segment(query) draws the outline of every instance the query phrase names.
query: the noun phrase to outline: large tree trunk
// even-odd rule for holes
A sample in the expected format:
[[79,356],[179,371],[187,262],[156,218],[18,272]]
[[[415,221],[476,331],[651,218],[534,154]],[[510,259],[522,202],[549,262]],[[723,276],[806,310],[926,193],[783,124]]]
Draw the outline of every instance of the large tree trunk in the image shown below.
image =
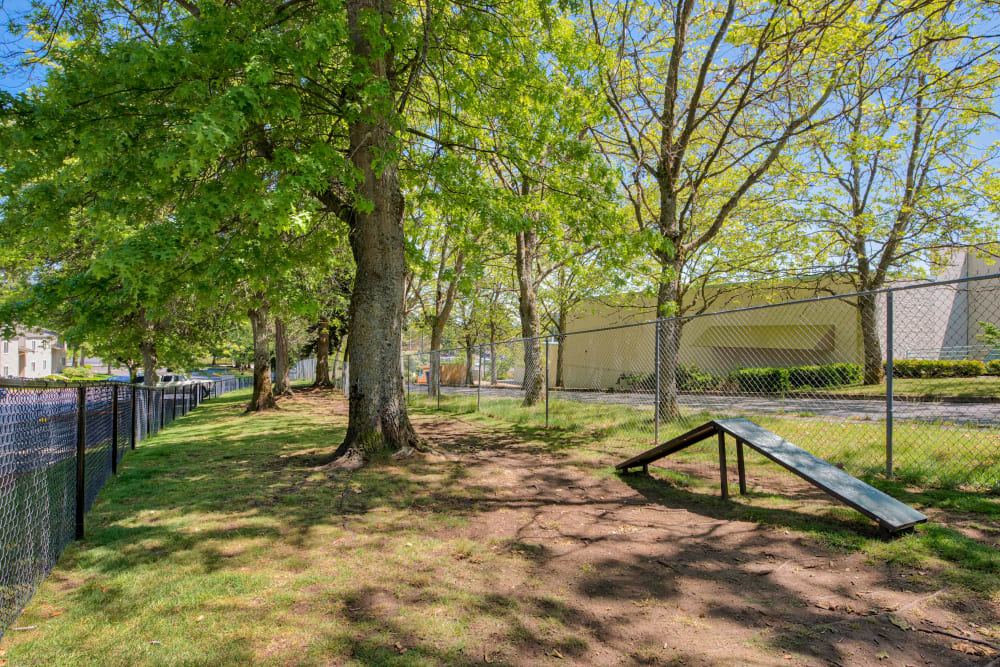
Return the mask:
[[679,362],[679,354],[682,323],[675,315],[680,312],[680,293],[679,278],[683,264],[676,259],[663,259],[661,260],[661,273],[657,296],[657,319],[668,318],[656,325],[656,336],[659,346],[659,391],[657,399],[659,404],[659,418],[667,420],[678,420],[681,415],[677,397],[677,369]]
[[858,305],[863,343],[864,369],[862,382],[866,385],[876,385],[881,384],[883,377],[883,365],[882,352],[878,332],[877,303],[877,294],[865,294],[858,297]]
[[248,314],[251,322],[254,347],[253,392],[252,397],[247,407],[246,412],[258,412],[277,408],[273,392],[270,374],[270,358],[269,339],[267,327],[267,307],[262,306],[249,309]]
[[[340,344],[339,340],[337,344],[334,348],[332,357],[333,361],[332,373],[328,374],[327,379],[333,386],[337,386],[337,378],[338,366],[340,355]],[[319,366],[317,362],[317,379],[319,379]]]
[[140,350],[143,358],[144,376],[143,385],[152,387],[157,385],[158,381],[157,369],[158,365],[158,358],[154,342],[148,339],[140,342]]
[[565,350],[567,335],[566,337],[567,322],[568,318],[566,309],[561,307],[559,311],[558,321],[559,335],[557,339],[557,354],[556,377],[555,387],[565,387]]
[[535,292],[533,271],[537,244],[536,233],[533,229],[517,233],[516,266],[519,290],[519,310],[524,352],[524,372],[522,388],[525,392],[523,406],[530,407],[544,399],[544,372],[540,342],[538,336],[540,321]]
[[490,326],[490,385],[494,387],[497,383],[497,372],[496,349],[496,327],[495,323],[491,321]]
[[348,386],[350,378],[349,375],[349,348],[347,344],[343,344],[343,352],[341,364],[341,376],[342,380],[341,385],[341,390],[346,394],[348,390]]
[[440,355],[443,339],[443,333],[453,307],[456,294],[458,277],[462,273],[463,253],[457,251],[453,269],[454,275],[448,282],[447,287],[443,286],[444,276],[443,276],[447,255],[445,247],[442,251],[441,265],[438,276],[435,299],[435,305],[436,311],[430,319],[431,327],[431,359],[428,383],[428,394],[431,399],[436,396],[440,387],[441,371]]
[[276,396],[285,397],[293,396],[290,384],[289,350],[287,334],[287,326],[281,318],[275,318],[275,379],[274,392]]
[[436,324],[432,327],[430,345],[430,359],[427,382],[428,397],[433,398],[437,396],[440,387],[441,371],[441,351],[444,327],[443,322],[439,328]]
[[328,388],[332,386],[330,379],[329,368],[330,336],[330,329],[328,321],[325,318],[320,320],[319,325],[317,345],[317,356],[316,375],[312,387],[317,388],[321,387]]
[[[405,246],[403,214],[405,203],[399,183],[397,145],[393,136],[395,101],[390,99],[365,98],[356,119],[349,123],[350,154],[353,166],[362,180],[356,191],[357,199],[366,203],[365,207],[356,207],[350,217],[349,239],[356,265],[355,281],[350,301],[348,347],[351,364],[349,384],[349,419],[346,437],[332,458],[347,457],[350,463],[360,463],[381,455],[420,446],[419,440],[408,418],[399,361],[401,353],[400,335],[404,313]],[[393,21],[394,3],[390,0],[347,0],[346,7],[353,55],[367,70],[366,75],[376,82],[391,86],[390,62],[393,52],[374,47],[366,35],[373,34],[383,38],[386,23]]]
[[466,348],[465,346],[466,356],[466,369],[465,386],[473,386],[475,382],[473,371],[475,356],[475,349],[474,351],[472,336],[468,333],[465,337]]

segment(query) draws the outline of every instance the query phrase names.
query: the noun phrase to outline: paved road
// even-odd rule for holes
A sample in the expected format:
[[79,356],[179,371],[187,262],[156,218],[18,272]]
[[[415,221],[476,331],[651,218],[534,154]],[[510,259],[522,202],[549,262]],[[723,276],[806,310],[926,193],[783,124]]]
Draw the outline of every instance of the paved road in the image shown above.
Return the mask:
[[[796,414],[846,420],[851,419],[884,420],[886,413],[885,401],[808,398],[783,398],[734,395],[681,394],[677,400],[684,411],[742,415],[761,414]],[[1000,403],[960,403],[903,401],[897,398],[894,402],[894,417],[896,421],[944,422],[995,427],[1000,427]],[[654,400],[652,393],[628,393],[553,391],[551,398],[595,404],[628,405],[641,409],[652,409]],[[482,387],[482,396],[489,397],[516,398],[522,394],[517,387],[504,388]],[[476,395],[475,387],[442,387],[442,395]],[[410,393],[426,392],[426,386],[410,385]]]

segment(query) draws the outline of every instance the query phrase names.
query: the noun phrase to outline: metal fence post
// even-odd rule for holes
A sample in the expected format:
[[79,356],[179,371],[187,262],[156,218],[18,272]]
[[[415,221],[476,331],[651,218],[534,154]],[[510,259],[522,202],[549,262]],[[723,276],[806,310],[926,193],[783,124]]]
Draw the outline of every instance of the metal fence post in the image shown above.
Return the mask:
[[436,360],[431,362],[436,364],[436,391],[437,409],[440,410],[441,396],[441,379],[442,371],[440,355],[440,350],[437,350],[436,355],[432,355],[432,359]]
[[481,399],[481,389],[483,365],[483,352],[484,350],[483,345],[480,345],[478,370],[477,377],[477,411],[480,411]]
[[131,395],[130,410],[131,414],[130,421],[130,448],[134,450],[136,443],[136,419],[137,415],[136,410],[136,387],[133,383],[131,386]]
[[146,407],[145,434],[147,438],[152,432],[152,421],[151,417],[153,408],[152,398],[151,400],[152,393],[152,389],[146,387],[145,394],[146,398],[145,403]]
[[894,341],[894,310],[893,291],[887,291],[886,308],[887,339],[886,366],[886,478],[891,480],[893,473],[893,395],[894,355],[893,351]]
[[173,394],[172,401],[172,421],[176,419],[177,415],[177,387],[174,385],[172,393]]
[[82,539],[84,535],[84,515],[86,499],[86,483],[85,470],[86,448],[86,387],[78,387],[78,396],[76,472],[75,539]]
[[654,444],[659,444],[659,438],[658,434],[659,428],[660,396],[661,389],[660,384],[660,336],[659,334],[660,322],[656,321],[654,325],[654,369],[655,383],[654,406]]
[[112,404],[112,474],[117,475],[118,471],[118,438],[119,434],[118,421],[119,406],[118,395],[118,385],[113,385]]
[[547,335],[545,339],[545,353],[544,357],[545,369],[545,424],[546,428],[549,428],[549,338]]
[[159,393],[160,395],[160,428],[162,429],[165,425],[165,389],[161,389]]

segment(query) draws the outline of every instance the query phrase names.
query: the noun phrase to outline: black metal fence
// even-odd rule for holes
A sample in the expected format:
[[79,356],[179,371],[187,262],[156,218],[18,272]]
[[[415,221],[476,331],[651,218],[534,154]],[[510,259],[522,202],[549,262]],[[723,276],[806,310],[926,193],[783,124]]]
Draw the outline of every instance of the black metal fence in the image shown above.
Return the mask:
[[9,627],[69,543],[84,536],[84,516],[109,478],[116,473],[127,451],[204,401],[251,385],[251,378],[232,378],[197,384],[153,388],[119,383],[54,384],[37,381],[0,381],[0,638]]

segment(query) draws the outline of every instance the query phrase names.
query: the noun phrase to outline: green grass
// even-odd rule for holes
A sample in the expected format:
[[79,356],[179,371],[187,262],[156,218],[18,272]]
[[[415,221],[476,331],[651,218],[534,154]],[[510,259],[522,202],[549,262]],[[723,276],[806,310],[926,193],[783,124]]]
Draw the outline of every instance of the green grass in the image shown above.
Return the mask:
[[[912,396],[925,397],[953,397],[972,398],[1000,396],[1000,376],[981,376],[968,378],[941,378],[937,379],[919,378],[893,379],[893,394],[898,397]],[[825,390],[809,390],[804,393],[825,392],[865,396],[885,396],[885,384],[881,385],[856,385],[836,387]]]
[[[1000,489],[1000,429],[946,424],[896,422],[894,426],[893,478],[925,486]],[[885,475],[885,422],[820,418],[810,415],[761,415],[741,412],[736,401],[732,414],[722,415],[705,412],[687,414],[679,421],[660,421],[659,443],[712,419],[739,414],[748,418],[818,456],[839,465],[853,474],[870,479]],[[637,408],[624,405],[586,403],[558,399],[554,393],[550,398],[548,423],[551,428],[585,435],[595,440],[603,453],[622,457],[634,455],[654,445],[653,411],[649,408]],[[480,409],[483,413],[507,422],[543,427],[547,423],[544,404],[525,409],[517,399],[482,397]],[[476,396],[442,395],[441,410],[454,413],[470,413],[476,410]],[[715,448],[707,444],[675,455],[680,461],[710,463],[718,459]],[[436,402],[428,402],[423,396],[411,395],[409,404],[436,410]],[[747,464],[778,470],[777,466],[752,455]],[[733,453],[730,463],[736,465]]]
[[[484,596],[500,577],[517,576],[529,558],[484,544],[434,535],[459,532],[486,499],[487,489],[464,484],[461,464],[417,459],[382,464],[351,473],[321,467],[345,435],[346,417],[331,417],[331,403],[313,404],[307,396],[284,402],[280,412],[243,416],[248,390],[212,400],[128,452],[119,476],[106,485],[86,520],[86,539],[70,545],[15,625],[29,630],[11,630],[4,636],[0,664],[20,665],[249,664],[472,664],[503,635],[537,637],[545,624],[546,639],[569,655],[575,639],[567,629],[548,627],[550,613],[529,597]],[[540,611],[498,612],[488,600],[495,599],[503,610],[525,605]],[[472,626],[486,634],[468,636]]]
[[[70,546],[16,625],[35,629],[6,633],[0,657],[11,665],[258,664],[475,665],[505,646],[556,649],[571,662],[588,648],[554,587],[538,590],[538,544],[476,541],[462,536],[493,509],[494,489],[469,481],[463,461],[437,461],[420,458],[369,467],[353,473],[326,469],[322,464],[344,436],[345,416],[331,416],[331,406],[300,395],[275,413],[242,416],[247,391],[213,400],[145,441],[127,455],[120,475],[108,483],[87,518],[87,538]],[[712,517],[749,520],[794,531],[828,549],[864,553],[876,567],[889,562],[919,590],[946,588],[952,603],[978,609],[1000,603],[1000,553],[984,540],[967,537],[950,526],[953,521],[994,536],[1000,521],[1000,498],[984,493],[913,489],[896,482],[875,483],[935,517],[935,523],[891,543],[878,538],[866,518],[825,502],[793,500],[763,491],[721,502],[713,478],[665,471],[661,478],[630,476],[622,479],[651,503],[662,502]],[[611,468],[600,463],[615,444],[569,430],[502,422],[481,412],[461,417],[486,443],[498,436],[519,440],[590,475],[611,476]],[[574,418],[570,406],[555,406],[554,415],[567,424]],[[998,633],[995,617],[969,616]],[[419,420],[432,411],[414,408]]]

